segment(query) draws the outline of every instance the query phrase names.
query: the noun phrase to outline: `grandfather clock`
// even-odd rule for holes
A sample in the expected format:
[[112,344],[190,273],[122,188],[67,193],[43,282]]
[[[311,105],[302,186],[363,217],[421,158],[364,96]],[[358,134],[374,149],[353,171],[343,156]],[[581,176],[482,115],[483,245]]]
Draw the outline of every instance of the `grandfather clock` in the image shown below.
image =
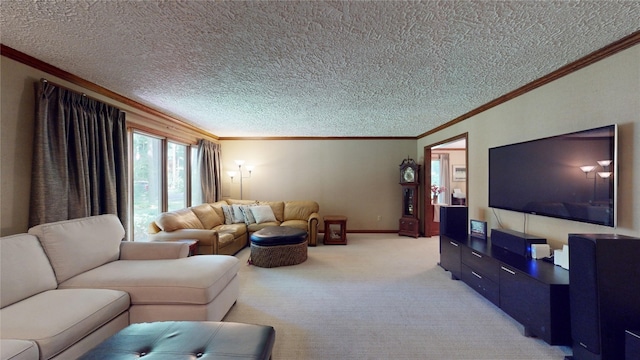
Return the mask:
[[407,158],[400,165],[400,184],[402,187],[402,216],[399,221],[399,235],[411,236],[417,238],[419,234],[418,201],[419,175],[420,165],[416,164],[413,159]]

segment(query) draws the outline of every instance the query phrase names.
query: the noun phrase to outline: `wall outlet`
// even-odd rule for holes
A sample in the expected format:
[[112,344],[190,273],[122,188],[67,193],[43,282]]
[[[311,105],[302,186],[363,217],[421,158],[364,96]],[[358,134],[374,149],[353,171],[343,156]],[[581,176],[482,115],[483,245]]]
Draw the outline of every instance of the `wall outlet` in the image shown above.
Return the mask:
[[381,215],[378,215],[377,217],[377,221],[381,221]]

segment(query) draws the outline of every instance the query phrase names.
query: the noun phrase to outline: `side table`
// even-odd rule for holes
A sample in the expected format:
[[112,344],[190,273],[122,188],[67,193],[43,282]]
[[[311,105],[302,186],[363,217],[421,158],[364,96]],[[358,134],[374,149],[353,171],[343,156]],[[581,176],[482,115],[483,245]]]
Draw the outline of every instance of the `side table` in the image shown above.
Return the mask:
[[323,217],[324,225],[324,238],[323,243],[329,245],[347,245],[346,229],[347,217],[338,215],[328,216]]
[[181,239],[183,240],[178,240],[175,242],[186,243],[189,247],[189,252],[188,256],[198,255],[198,240],[196,239]]

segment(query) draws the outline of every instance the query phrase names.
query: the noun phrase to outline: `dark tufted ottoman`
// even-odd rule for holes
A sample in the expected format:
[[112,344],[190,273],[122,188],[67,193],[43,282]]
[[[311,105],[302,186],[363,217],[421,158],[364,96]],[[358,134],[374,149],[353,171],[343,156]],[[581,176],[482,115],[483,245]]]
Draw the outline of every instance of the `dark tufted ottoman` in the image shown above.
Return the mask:
[[200,358],[225,359],[270,359],[275,339],[275,331],[273,327],[269,326],[224,322],[170,321],[166,322],[139,323],[130,325],[105,341],[82,356],[81,359],[135,359],[145,356],[155,359],[189,359]]
[[267,268],[299,264],[303,262],[307,259],[307,233],[305,230],[283,226],[269,226],[255,232],[250,237],[250,244],[251,250],[250,263],[257,266]]

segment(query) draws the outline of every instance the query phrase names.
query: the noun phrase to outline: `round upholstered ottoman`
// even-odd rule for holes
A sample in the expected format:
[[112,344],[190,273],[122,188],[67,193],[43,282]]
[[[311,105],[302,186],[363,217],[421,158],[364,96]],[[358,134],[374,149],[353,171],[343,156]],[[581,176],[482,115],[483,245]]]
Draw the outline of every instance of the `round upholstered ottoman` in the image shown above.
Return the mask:
[[300,264],[307,259],[307,233],[305,230],[283,226],[266,227],[251,234],[250,239],[250,246],[251,250],[250,263],[257,266],[267,268]]

